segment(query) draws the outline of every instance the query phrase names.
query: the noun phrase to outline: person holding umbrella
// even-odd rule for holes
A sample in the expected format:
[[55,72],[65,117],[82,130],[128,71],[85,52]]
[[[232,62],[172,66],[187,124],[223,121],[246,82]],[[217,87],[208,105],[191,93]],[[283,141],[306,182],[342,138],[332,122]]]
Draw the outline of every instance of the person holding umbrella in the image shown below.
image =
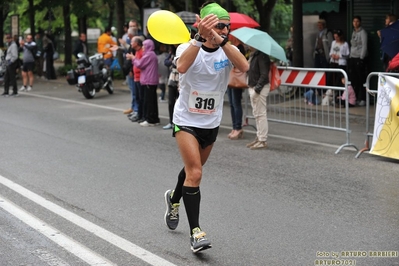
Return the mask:
[[169,229],[175,230],[179,222],[179,213],[180,199],[183,198],[190,229],[190,238],[191,250],[195,253],[211,247],[211,242],[206,238],[206,234],[199,225],[200,201],[201,201],[200,185],[202,177],[202,168],[209,156],[217,136],[222,116],[223,104],[223,97],[227,89],[229,75],[233,65],[243,72],[247,72],[249,67],[245,56],[241,54],[238,48],[228,43],[228,38],[230,17],[227,11],[215,2],[205,2],[200,11],[200,17],[197,16],[198,34],[191,40],[178,46],[175,58],[177,69],[180,75],[179,83],[180,93],[175,105],[173,119],[173,134],[176,139],[184,165],[179,175],[175,189],[167,190],[165,194],[166,209],[165,222]]
[[267,147],[268,128],[267,113],[267,97],[270,91],[269,75],[270,65],[270,57],[266,54],[249,45],[250,54],[249,59],[250,68],[248,72],[248,82],[250,99],[256,124],[257,134],[255,140],[245,145],[252,150],[263,149]]

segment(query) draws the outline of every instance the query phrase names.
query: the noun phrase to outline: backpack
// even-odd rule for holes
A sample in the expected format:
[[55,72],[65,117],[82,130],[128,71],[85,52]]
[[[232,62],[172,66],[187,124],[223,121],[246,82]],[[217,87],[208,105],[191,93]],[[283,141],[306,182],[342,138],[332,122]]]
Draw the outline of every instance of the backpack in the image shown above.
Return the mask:
[[275,63],[273,62],[271,62],[270,65],[269,75],[270,91],[272,91],[278,88],[281,84],[281,78],[277,67]]
[[37,45],[33,45],[35,46],[30,46],[30,50],[29,48],[25,48],[27,49],[31,52],[34,58],[35,59],[39,58],[41,55],[41,51],[39,51]]

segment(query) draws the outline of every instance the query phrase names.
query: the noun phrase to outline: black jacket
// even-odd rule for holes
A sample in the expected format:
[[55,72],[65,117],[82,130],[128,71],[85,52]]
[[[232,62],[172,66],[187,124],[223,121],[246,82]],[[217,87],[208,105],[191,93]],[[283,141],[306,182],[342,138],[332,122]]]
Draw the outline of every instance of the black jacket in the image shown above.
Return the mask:
[[77,55],[78,53],[82,53],[86,54],[87,52],[86,45],[83,41],[79,40],[78,40],[75,45],[75,47],[73,53],[77,59]]
[[248,83],[249,87],[254,87],[255,90],[263,88],[265,85],[269,83],[270,60],[269,56],[259,51],[255,51],[253,55],[251,56],[250,57],[250,67],[248,73]]

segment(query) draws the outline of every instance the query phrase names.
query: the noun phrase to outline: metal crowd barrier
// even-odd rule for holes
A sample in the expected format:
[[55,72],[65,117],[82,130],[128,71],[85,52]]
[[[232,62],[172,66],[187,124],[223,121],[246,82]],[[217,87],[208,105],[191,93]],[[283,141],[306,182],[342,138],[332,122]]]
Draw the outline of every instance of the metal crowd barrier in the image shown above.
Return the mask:
[[[329,100],[335,102],[336,95],[348,90],[348,77],[345,71],[341,69],[329,68],[328,69],[314,68],[278,67],[281,76],[282,82],[279,88],[269,93],[267,100],[267,116],[269,121],[309,127],[321,128],[322,129],[342,131],[346,133],[346,142],[336,150],[335,154],[337,154],[345,147],[352,147],[358,150],[355,144],[350,142],[350,132],[348,93],[346,93],[345,106],[340,105],[336,107],[329,103],[326,105],[309,105],[304,102],[303,91],[307,88],[325,92],[331,89],[333,97]],[[325,85],[327,80],[327,72],[334,75],[341,74],[345,77],[345,83],[342,87]],[[247,119],[254,119],[253,114],[248,114],[249,110],[249,94],[247,89],[244,96],[245,101],[244,110],[244,126],[250,126]]]
[[381,72],[371,72],[367,77],[365,85],[365,88],[368,93],[366,95],[366,125],[365,136],[366,134],[365,143],[365,147],[359,150],[355,157],[355,158],[359,158],[361,154],[367,151],[370,151],[371,147],[370,148],[370,143],[372,139],[374,130],[374,121],[372,121],[371,116],[371,110],[370,105],[372,102],[370,98],[371,95],[375,95],[373,105],[376,106],[378,87],[374,89],[371,89],[371,84],[370,82],[371,78],[376,76],[378,79],[378,75],[382,74],[383,75],[387,75],[392,76],[399,77],[399,73]]

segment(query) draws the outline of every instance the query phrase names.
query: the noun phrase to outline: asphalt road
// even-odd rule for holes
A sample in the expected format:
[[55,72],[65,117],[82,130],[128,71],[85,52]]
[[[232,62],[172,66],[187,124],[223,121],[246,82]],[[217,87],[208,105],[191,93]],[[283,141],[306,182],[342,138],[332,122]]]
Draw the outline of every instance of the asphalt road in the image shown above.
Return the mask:
[[[180,209],[181,223],[175,231],[168,230],[164,224],[164,191],[174,187],[182,163],[171,131],[160,127],[144,128],[128,120],[121,112],[128,106],[130,95],[126,89],[117,88],[113,96],[101,91],[93,100],[87,100],[73,87],[60,82],[38,81],[32,92],[22,94],[16,98],[0,98],[0,242],[0,265],[258,265],[333,265],[333,261],[342,265],[365,265],[386,266],[399,265],[399,197],[398,162],[366,154],[355,160],[355,150],[345,149],[338,154],[334,153],[345,138],[342,133],[303,127],[270,123],[269,149],[254,151],[245,148],[245,144],[254,138],[253,129],[245,128],[244,140],[231,141],[225,136],[229,133],[228,117],[226,111],[217,141],[203,172],[200,224],[212,242],[213,248],[194,256],[189,247],[189,232],[184,207]],[[162,125],[167,123],[166,103],[159,103]],[[364,136],[356,133],[352,139],[361,147]],[[360,132],[363,125],[357,125]]]

